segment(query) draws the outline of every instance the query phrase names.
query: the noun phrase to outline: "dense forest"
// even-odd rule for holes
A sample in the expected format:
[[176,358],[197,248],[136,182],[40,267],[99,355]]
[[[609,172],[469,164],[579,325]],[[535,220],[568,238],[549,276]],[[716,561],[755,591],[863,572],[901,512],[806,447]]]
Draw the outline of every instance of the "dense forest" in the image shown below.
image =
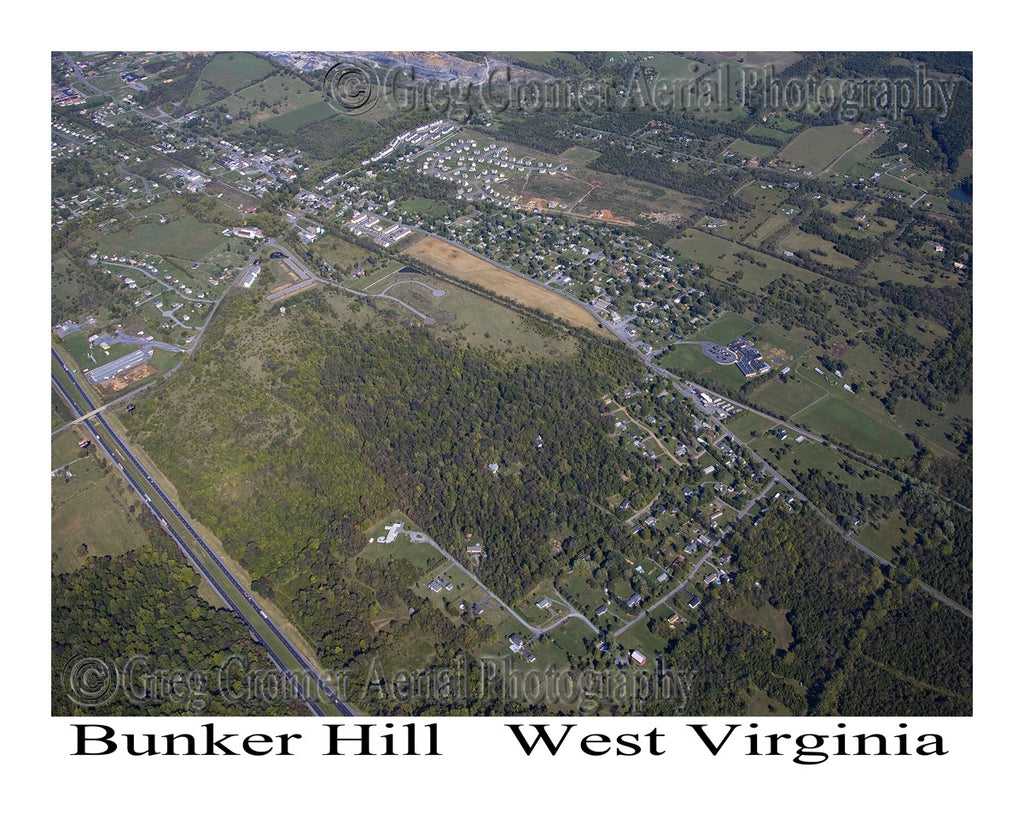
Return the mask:
[[[160,400],[153,414],[135,413],[140,440],[166,467],[198,516],[209,524],[252,575],[254,590],[276,598],[327,657],[350,660],[362,652],[373,634],[364,617],[374,593],[350,586],[344,561],[364,544],[359,528],[397,506],[443,544],[459,544],[469,535],[488,544],[488,559],[481,568],[482,579],[504,596],[514,600],[538,577],[554,573],[549,539],[576,536],[596,540],[607,536],[608,514],[600,504],[633,472],[626,451],[610,439],[611,421],[601,415],[600,395],[638,377],[635,361],[604,344],[581,344],[577,360],[528,361],[471,348],[398,321],[391,313],[363,307],[359,320],[339,321],[326,301],[311,295],[298,323],[267,339],[264,327],[248,335],[238,330],[260,322],[259,307],[249,296],[228,298],[200,353],[181,367],[180,387]],[[497,476],[487,467],[499,463]],[[543,435],[543,449],[533,445]]]
[[[300,700],[288,697],[282,689],[262,689],[255,698],[245,681],[250,668],[265,673],[272,668],[264,651],[254,643],[247,628],[226,609],[213,607],[197,596],[200,577],[148,515],[145,521],[154,546],[141,546],[118,557],[93,557],[75,573],[53,576],[51,585],[52,647],[53,653],[51,694],[53,715],[98,716],[299,715],[309,713]],[[111,673],[102,686],[88,674],[102,667]]]
[[[745,519],[726,542],[739,558],[736,581],[719,588],[705,603],[702,623],[676,638],[666,655],[671,666],[695,672],[695,684],[687,710],[695,714],[740,714],[754,691],[764,692],[778,713],[910,716],[917,714],[964,715],[970,714],[972,673],[970,621],[923,595],[912,586],[887,578],[879,566],[851,549],[812,513],[788,514],[775,509],[755,527]],[[766,609],[783,613],[793,636],[790,645],[780,645],[777,635],[743,621],[743,611]]]

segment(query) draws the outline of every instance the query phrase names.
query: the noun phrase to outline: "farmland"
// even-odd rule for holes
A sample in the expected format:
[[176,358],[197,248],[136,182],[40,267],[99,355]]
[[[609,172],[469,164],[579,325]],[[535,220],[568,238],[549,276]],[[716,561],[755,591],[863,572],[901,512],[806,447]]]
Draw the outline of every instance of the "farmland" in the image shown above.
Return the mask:
[[779,153],[779,158],[801,168],[806,168],[815,173],[820,173],[856,144],[864,140],[869,144],[880,143],[880,138],[864,137],[863,129],[852,125],[837,125],[810,128],[797,135]]
[[490,263],[440,240],[428,237],[409,248],[407,252],[413,259],[419,259],[451,276],[482,287],[526,306],[560,318],[576,326],[587,328],[599,333],[598,320],[581,307],[539,285],[529,282]]
[[[382,717],[578,713],[969,715],[972,587],[972,176],[971,117],[840,120],[836,115],[737,105],[725,111],[624,109],[460,112],[378,105],[358,116],[340,116],[323,98],[321,81],[335,54],[59,53],[52,55],[52,348],[82,375],[142,350],[149,362],[88,390],[159,485],[188,509],[241,585],[314,662],[368,681],[349,698],[355,710]],[[62,612],[89,612],[92,573],[141,565],[167,544],[159,523],[94,448],[83,449],[69,410],[52,394],[52,564]],[[970,77],[970,55],[662,52],[522,52],[520,79],[609,77],[618,93],[635,80],[718,79],[728,66],[735,93],[751,70],[887,76],[937,58],[942,77]],[[428,676],[459,668],[503,682],[540,674],[636,674],[666,667],[685,669],[693,683],[680,700],[572,703],[541,693],[396,696],[395,670],[416,668]],[[376,53],[379,72],[407,58],[430,88],[484,76],[508,54]],[[753,347],[738,365],[713,361],[700,344],[728,345],[742,335]],[[300,261],[316,274],[315,284],[275,302],[267,298],[296,281]],[[100,623],[104,638],[146,644],[147,632]],[[439,544],[384,537],[395,519]],[[195,577],[176,568],[169,589],[193,589]],[[208,651],[234,649],[227,628]]]

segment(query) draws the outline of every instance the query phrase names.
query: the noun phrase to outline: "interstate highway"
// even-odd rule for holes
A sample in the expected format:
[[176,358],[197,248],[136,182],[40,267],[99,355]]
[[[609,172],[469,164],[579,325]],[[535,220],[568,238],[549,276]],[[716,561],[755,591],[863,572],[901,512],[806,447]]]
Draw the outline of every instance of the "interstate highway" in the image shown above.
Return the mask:
[[[260,639],[274,664],[281,669],[315,715],[322,716],[355,716],[354,712],[340,698],[334,689],[285,635],[224,564],[134,455],[101,414],[97,413],[90,419],[79,419],[110,460],[121,472],[149,509],[219,596]],[[52,381],[76,414],[82,416],[97,409],[57,352],[51,348],[52,355],[66,381],[72,385],[77,397],[61,382],[57,372],[51,373]],[[97,420],[100,430],[92,422]]]

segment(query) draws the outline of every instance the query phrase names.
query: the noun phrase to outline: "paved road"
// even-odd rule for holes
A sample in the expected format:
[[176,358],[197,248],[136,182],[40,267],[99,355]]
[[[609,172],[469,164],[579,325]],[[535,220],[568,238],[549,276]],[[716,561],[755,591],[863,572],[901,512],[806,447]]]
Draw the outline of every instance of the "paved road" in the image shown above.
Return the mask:
[[647,618],[651,612],[680,592],[685,590],[686,584],[690,582],[701,567],[713,553],[713,549],[722,542],[719,538],[704,554],[694,566],[689,575],[674,588],[662,597],[646,607],[642,614],[641,614],[613,633],[613,637],[618,637],[633,626]]
[[[263,645],[273,662],[294,681],[310,709],[319,716],[332,715],[355,716],[354,712],[340,699],[334,689],[284,634],[235,577],[138,460],[101,414],[95,414],[95,421],[79,419],[108,458],[122,473],[160,523],[218,595],[253,632],[261,635]],[[51,374],[52,382],[79,417],[96,407],[57,352],[51,348],[52,356],[78,394],[74,396],[64,386],[55,373]],[[285,662],[276,653],[267,637],[268,630],[291,656],[292,663]],[[313,684],[313,691],[288,666],[297,664]],[[149,492],[155,494],[170,512],[171,520],[165,519]],[[181,532],[186,532],[205,555],[206,561],[201,560]],[[235,602],[239,594],[248,603],[247,607]],[[213,572],[206,566],[211,562],[215,566]],[[132,474],[133,470],[141,477],[138,481]]]
[[[879,555],[856,539],[834,521],[822,510],[813,503],[790,482],[756,452],[748,448],[748,452],[761,468],[773,476],[775,480],[787,488],[791,494],[809,507],[835,532],[858,549],[883,565],[892,566],[891,562]],[[953,601],[933,588],[916,579],[920,589],[940,602],[972,619],[972,614],[969,610]],[[736,443],[743,442],[722,423],[720,428]],[[676,387],[693,399],[692,390],[696,385],[689,385],[689,391],[677,382]],[[808,435],[816,440],[822,440],[816,436]],[[793,428],[791,424],[786,423],[787,427]]]
[[454,566],[461,570],[487,593],[490,598],[498,602],[499,606],[507,611],[526,629],[535,637],[543,632],[529,624],[516,612],[482,582],[477,576],[426,533],[418,531],[404,531],[416,542],[425,542],[432,546]]
[[[350,288],[340,283],[319,276],[311,271],[287,249],[278,244],[274,240],[262,246],[260,252],[275,250],[281,251],[289,256],[288,262],[296,269],[300,276],[310,279],[347,292],[358,297],[372,299],[376,298],[389,300],[397,303],[423,320],[426,325],[435,324],[435,319],[417,310],[400,299],[396,297],[384,294],[371,294]],[[303,281],[275,294],[271,294],[266,298],[271,301],[308,286],[309,281]],[[254,259],[260,254],[254,254]]]
[[95,94],[106,96],[110,95],[93,85],[85,78],[75,60],[66,52],[61,52],[64,58],[75,74],[78,82],[87,87]]

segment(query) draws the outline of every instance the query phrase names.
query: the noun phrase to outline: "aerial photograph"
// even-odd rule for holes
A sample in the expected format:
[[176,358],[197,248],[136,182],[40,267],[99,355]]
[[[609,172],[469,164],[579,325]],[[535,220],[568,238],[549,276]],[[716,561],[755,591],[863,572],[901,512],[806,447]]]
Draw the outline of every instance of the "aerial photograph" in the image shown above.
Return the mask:
[[50,51],[50,714],[55,717],[607,717],[830,717],[969,717],[974,714],[973,543],[973,52],[956,51]]

